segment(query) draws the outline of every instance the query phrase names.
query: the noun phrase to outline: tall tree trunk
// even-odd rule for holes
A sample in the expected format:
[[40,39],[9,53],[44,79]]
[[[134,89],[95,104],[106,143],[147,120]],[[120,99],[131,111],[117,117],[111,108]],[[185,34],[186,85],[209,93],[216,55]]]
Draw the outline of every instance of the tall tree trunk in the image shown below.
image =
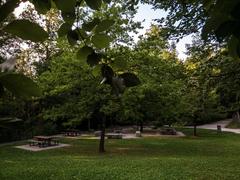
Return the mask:
[[197,136],[197,126],[195,122],[194,127],[194,136]]
[[142,134],[143,130],[143,121],[140,121],[140,131]]
[[88,119],[88,131],[92,130],[91,129],[91,122],[90,121],[92,120]]
[[105,130],[106,116],[104,115],[102,116],[101,125],[101,133],[99,145],[99,153],[101,153],[105,152],[105,144],[104,146],[105,142]]
[[233,121],[237,122],[240,121],[240,116],[239,111],[235,111],[232,116]]

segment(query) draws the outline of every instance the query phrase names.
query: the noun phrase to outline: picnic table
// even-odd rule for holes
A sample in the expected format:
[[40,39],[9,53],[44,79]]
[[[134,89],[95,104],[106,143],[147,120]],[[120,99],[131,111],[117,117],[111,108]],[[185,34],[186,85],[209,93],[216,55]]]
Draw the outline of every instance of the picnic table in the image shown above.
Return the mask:
[[49,147],[47,146],[57,145],[58,143],[58,139],[56,137],[52,136],[34,136],[32,140],[29,141],[29,145],[31,146],[35,146],[36,145],[40,147]]
[[52,145],[51,144],[51,140],[54,139],[50,136],[34,136],[34,140],[35,139],[38,141],[42,142],[48,146]]
[[77,136],[81,135],[80,131],[78,130],[72,129],[74,130],[66,130],[64,133],[65,136]]

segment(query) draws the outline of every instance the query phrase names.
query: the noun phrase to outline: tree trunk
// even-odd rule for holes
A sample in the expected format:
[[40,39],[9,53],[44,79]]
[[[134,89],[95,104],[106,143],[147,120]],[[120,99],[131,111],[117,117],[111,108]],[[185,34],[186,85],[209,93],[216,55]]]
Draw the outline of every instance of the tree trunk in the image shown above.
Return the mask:
[[140,131],[142,134],[143,130],[143,121],[140,121]]
[[105,142],[105,127],[106,117],[107,116],[103,115],[101,123],[101,133],[99,145],[99,153],[104,153],[105,151],[105,144],[104,146]]
[[92,120],[88,119],[88,130],[90,133],[91,129],[91,121]]
[[237,112],[233,113],[232,118],[234,121],[239,122],[240,120],[240,116],[239,111],[235,111]]
[[198,125],[194,124],[194,136],[197,136],[197,126]]

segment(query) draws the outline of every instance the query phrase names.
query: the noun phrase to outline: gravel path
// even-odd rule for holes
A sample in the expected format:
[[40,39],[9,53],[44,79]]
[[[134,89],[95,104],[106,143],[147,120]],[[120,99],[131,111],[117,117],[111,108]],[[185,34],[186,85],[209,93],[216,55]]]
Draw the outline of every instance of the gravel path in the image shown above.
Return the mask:
[[230,123],[232,119],[228,119],[226,120],[219,121],[209,124],[207,124],[198,126],[198,128],[205,129],[210,129],[217,130],[217,125],[221,125],[222,129],[222,131],[228,132],[232,132],[235,133],[240,134],[240,129],[235,129],[225,128],[226,125]]

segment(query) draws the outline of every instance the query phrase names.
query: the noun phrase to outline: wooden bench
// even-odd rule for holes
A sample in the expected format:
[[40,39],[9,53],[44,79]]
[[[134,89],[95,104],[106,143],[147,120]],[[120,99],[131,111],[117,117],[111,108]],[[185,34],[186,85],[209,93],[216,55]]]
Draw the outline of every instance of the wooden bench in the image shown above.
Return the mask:
[[33,146],[37,144],[37,141],[35,140],[28,140],[29,146]]
[[101,135],[101,131],[95,131],[94,133],[95,137],[100,137]]
[[106,137],[109,139],[122,139],[123,136],[122,133],[109,133],[105,135],[107,136]]
[[30,147],[31,146],[37,146],[42,147],[46,146],[46,143],[44,141],[34,140],[30,140],[28,142]]
[[176,135],[177,133],[177,131],[173,128],[169,127],[165,127],[160,130],[160,134],[165,135]]
[[57,137],[52,137],[54,138],[50,141],[53,142],[54,145],[58,145],[59,143],[59,138]]
[[113,133],[116,133],[121,134],[122,133],[122,129],[115,129]]
[[141,131],[136,131],[135,135],[136,133],[136,137],[142,137]]
[[64,135],[67,136],[72,136],[72,137],[81,135],[80,131],[76,130],[68,130],[64,132]]

